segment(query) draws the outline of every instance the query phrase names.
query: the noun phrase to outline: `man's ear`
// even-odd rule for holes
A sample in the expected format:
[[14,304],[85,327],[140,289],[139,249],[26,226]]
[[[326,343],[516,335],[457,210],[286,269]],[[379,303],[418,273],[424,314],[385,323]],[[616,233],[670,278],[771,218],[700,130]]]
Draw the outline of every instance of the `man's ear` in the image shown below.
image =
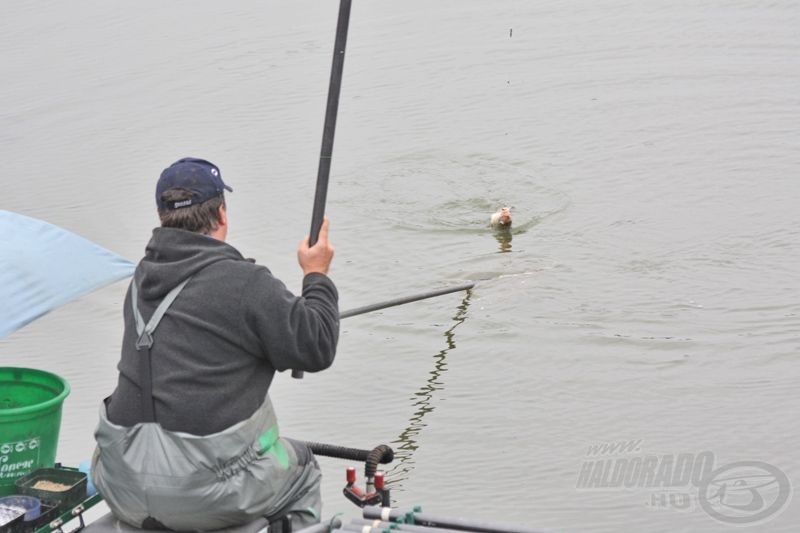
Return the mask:
[[227,214],[225,205],[224,204],[219,207],[218,212],[218,222],[220,226],[227,226],[228,224]]

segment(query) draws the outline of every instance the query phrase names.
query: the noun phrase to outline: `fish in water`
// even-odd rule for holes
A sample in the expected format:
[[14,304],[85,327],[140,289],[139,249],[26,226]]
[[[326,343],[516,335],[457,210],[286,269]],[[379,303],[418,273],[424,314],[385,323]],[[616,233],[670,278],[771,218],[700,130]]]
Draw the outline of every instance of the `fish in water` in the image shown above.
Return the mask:
[[496,212],[491,215],[490,222],[492,228],[497,229],[510,229],[512,224],[511,212],[509,207],[500,207]]

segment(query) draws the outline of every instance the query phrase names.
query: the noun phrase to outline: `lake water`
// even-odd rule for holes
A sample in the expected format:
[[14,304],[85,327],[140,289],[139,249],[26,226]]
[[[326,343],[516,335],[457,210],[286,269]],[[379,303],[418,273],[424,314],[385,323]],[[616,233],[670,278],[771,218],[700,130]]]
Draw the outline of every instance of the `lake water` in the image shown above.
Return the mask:
[[[800,333],[798,204],[800,200],[800,4],[789,1],[650,1],[410,0],[400,3],[356,1],[353,5],[327,208],[336,255],[331,275],[340,289],[342,310],[473,280],[473,290],[344,320],[337,359],[331,370],[298,381],[281,374],[272,390],[284,435],[366,449],[385,442],[398,453],[387,474],[396,503],[438,513],[575,531],[734,531],[730,516],[750,521],[767,512],[752,531],[796,531],[800,507],[786,489],[800,486],[798,400]],[[133,260],[140,258],[156,219],[152,192],[160,170],[182,156],[214,160],[235,191],[228,198],[232,245],[267,265],[295,291],[301,284],[294,250],[309,228],[338,2],[142,2],[122,4],[98,1],[7,3],[0,8],[0,150],[4,187],[0,208],[47,220]],[[0,342],[0,364],[46,368],[67,378],[73,387],[64,409],[58,459],[73,465],[91,455],[98,403],[115,385],[125,281],[66,305]],[[715,485],[698,487],[679,477],[672,488],[637,473],[635,465],[672,473],[679,457],[714,459]],[[358,512],[342,495],[346,461],[323,458],[325,515]],[[487,228],[489,214],[510,204],[515,222],[510,241]],[[597,468],[607,464],[630,478],[616,483]],[[591,446],[623,440],[632,446],[614,453]],[[752,481],[759,472],[773,484],[766,487]]]

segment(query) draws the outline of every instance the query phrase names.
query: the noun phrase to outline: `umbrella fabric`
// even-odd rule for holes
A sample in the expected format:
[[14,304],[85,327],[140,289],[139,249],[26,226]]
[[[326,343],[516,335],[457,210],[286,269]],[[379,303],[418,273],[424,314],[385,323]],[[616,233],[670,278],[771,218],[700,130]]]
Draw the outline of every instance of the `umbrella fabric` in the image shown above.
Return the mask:
[[135,265],[126,259],[95,244],[85,238],[43,221],[0,209],[0,339],[55,308],[92,291],[132,275]]

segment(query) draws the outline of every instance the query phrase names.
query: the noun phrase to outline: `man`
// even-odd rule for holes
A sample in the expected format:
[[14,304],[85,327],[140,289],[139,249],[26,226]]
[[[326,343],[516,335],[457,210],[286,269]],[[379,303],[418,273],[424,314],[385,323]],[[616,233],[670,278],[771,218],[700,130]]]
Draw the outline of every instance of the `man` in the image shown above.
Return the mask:
[[291,513],[293,529],[320,521],[320,469],[306,445],[280,437],[277,422],[267,393],[275,372],[293,369],[313,372],[325,369],[333,363],[339,330],[337,289],[327,275],[334,251],[328,240],[328,220],[323,223],[316,245],[309,247],[308,237],[299,245],[298,260],[304,274],[302,296],[295,296],[264,267],[246,259],[225,241],[229,225],[224,190],[230,191],[216,166],[202,159],[184,158],[162,171],[155,194],[162,227],[156,228],[137,267],[124,304],[124,332],[117,388],[101,407],[100,420],[95,436],[98,444],[92,469],[93,481],[116,517],[134,526],[152,529],[205,531],[242,524],[264,515],[273,522]]

